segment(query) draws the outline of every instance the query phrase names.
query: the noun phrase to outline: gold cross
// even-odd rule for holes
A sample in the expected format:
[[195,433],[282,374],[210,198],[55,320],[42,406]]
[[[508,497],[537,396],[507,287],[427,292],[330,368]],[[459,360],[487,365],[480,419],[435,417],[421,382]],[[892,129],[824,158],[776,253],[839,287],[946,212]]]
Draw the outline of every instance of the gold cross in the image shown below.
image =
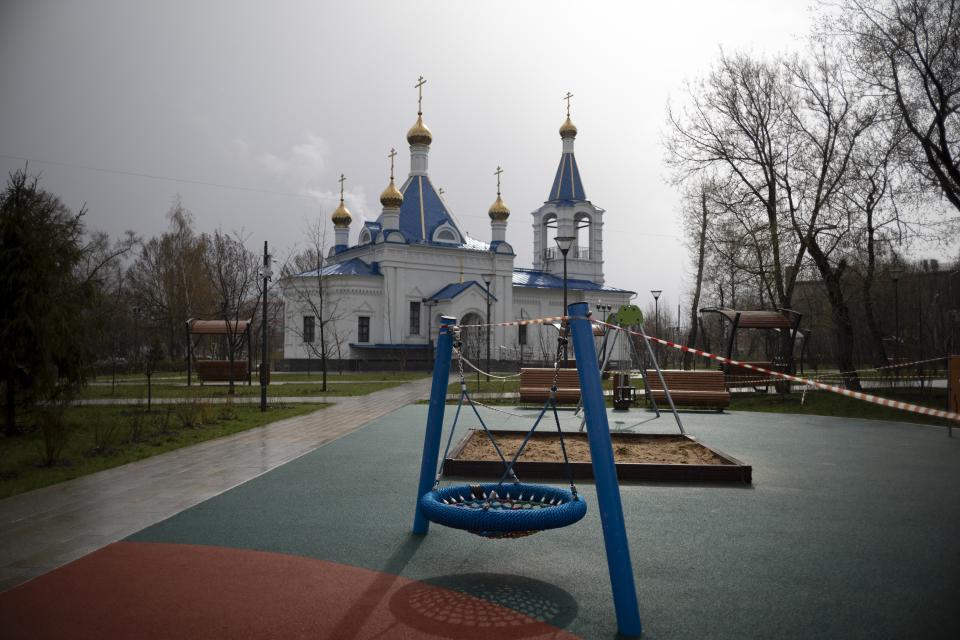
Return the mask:
[[422,115],[422,87],[426,82],[422,75],[418,77],[418,82],[415,86],[418,90],[418,115]]
[[342,173],[339,179],[340,185],[340,198],[341,204],[343,203],[344,199],[344,183],[346,179],[344,175]]
[[394,159],[397,154],[394,148],[393,147],[388,155],[390,159],[390,178],[392,182],[394,178]]
[[570,117],[570,100],[573,96],[573,94],[568,91],[566,95],[563,99],[566,100],[567,104],[567,117]]
[[495,176],[496,174],[497,180],[497,195],[499,196],[501,195],[500,190],[500,176],[503,172],[502,168],[499,165],[494,173]]

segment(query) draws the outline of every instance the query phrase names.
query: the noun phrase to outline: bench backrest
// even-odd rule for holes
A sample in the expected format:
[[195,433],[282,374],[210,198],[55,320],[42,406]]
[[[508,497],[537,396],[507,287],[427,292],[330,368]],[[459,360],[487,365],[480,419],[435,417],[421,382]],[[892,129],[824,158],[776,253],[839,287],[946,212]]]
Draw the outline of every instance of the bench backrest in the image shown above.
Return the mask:
[[[554,368],[521,368],[520,383],[520,387],[542,387],[549,388],[553,383],[555,372]],[[561,368],[557,375],[557,384],[558,388],[580,388],[578,373],[576,369]]]
[[[746,368],[738,365],[726,364],[725,367],[727,375],[748,376],[756,377],[766,375],[755,370]],[[746,364],[757,366],[769,370],[774,370],[774,363],[767,361],[743,362]]]
[[[708,371],[661,370],[663,377],[668,387],[672,390],[709,391],[726,391],[724,373],[717,371]],[[646,370],[646,377],[647,383],[652,390],[662,390],[663,387],[655,370]]]

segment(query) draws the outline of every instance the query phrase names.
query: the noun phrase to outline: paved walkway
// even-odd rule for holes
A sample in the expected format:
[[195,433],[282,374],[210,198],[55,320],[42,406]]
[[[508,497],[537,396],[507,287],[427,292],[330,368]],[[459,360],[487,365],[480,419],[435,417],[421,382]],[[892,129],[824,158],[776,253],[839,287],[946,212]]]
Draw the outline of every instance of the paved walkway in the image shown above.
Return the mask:
[[368,422],[429,395],[430,377],[362,396],[336,398],[332,407],[153,457],[0,501],[0,591],[8,589],[158,522],[292,460],[361,427]]
[[[199,402],[213,404],[223,404],[232,402],[234,404],[259,404],[260,396],[216,396],[212,397],[185,398],[155,398],[151,400],[152,405],[158,405],[179,404],[193,402]],[[342,403],[345,399],[354,398],[369,398],[371,395],[359,396],[337,396],[317,395],[315,396],[294,396],[268,397],[268,403],[300,404],[305,403]],[[89,398],[74,400],[72,404],[81,406],[146,405],[146,398]]]

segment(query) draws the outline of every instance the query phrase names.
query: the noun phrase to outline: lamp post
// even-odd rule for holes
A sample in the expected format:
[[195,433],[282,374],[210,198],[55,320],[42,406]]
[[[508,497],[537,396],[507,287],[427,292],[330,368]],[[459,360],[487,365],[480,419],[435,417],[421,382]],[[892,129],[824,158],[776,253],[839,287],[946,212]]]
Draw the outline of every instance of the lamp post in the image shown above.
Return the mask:
[[135,324],[134,322],[134,343],[132,369],[136,371],[139,369],[140,350],[140,330],[141,308],[137,306],[133,308]]
[[429,348],[429,359],[431,370],[433,370],[433,361],[434,363],[433,351],[434,345],[432,337],[432,308],[437,304],[437,300],[423,298],[423,303],[427,310],[427,332]]
[[490,380],[489,372],[490,370],[491,348],[491,320],[490,316],[491,312],[491,296],[490,287],[496,274],[488,273],[483,273],[482,277],[486,287],[486,365],[486,381]]
[[888,274],[894,285],[895,307],[895,364],[899,363],[900,349],[900,333],[899,310],[899,281],[904,271],[902,268],[896,266],[888,270]]
[[[562,314],[566,315],[568,307],[568,298],[567,255],[574,242],[576,241],[576,237],[572,236],[557,236],[554,238],[563,258],[563,299]],[[565,341],[562,346],[562,357],[565,366],[567,362],[567,345]],[[561,326],[562,335],[566,338],[567,332],[567,323],[565,322]]]
[[261,269],[261,274],[263,278],[263,284],[262,295],[263,299],[262,308],[262,347],[260,371],[259,378],[261,390],[260,409],[265,412],[267,409],[267,388],[269,376],[268,370],[269,366],[268,361],[268,323],[267,319],[268,309],[268,283],[272,275],[271,267],[272,257],[268,252],[268,244],[266,240],[264,244],[263,265]]
[[[662,290],[651,290],[650,292],[654,298],[655,302],[655,332],[658,338],[660,337],[658,300],[662,293]],[[659,342],[657,345],[657,366],[659,369],[660,363],[660,358],[661,350]]]

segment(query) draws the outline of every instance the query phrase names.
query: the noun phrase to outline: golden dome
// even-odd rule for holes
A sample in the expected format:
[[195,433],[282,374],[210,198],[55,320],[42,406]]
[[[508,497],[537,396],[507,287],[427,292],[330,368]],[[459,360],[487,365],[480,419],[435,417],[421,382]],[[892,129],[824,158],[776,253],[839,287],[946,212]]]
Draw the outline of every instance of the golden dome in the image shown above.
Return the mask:
[[418,113],[418,118],[415,124],[408,130],[407,137],[408,143],[412,145],[416,144],[425,145],[430,145],[432,141],[432,135],[430,131],[423,122],[422,114]]
[[403,196],[396,186],[393,179],[391,178],[390,182],[380,196],[380,202],[384,208],[399,208],[403,202]]
[[508,218],[510,214],[510,210],[504,203],[499,193],[496,200],[490,207],[488,213],[491,219],[492,220],[505,222]]
[[575,138],[577,134],[577,129],[568,115],[565,121],[560,128],[559,131],[561,138]]
[[341,200],[340,204],[331,216],[331,220],[336,227],[347,227],[351,224],[352,216],[342,200]]

